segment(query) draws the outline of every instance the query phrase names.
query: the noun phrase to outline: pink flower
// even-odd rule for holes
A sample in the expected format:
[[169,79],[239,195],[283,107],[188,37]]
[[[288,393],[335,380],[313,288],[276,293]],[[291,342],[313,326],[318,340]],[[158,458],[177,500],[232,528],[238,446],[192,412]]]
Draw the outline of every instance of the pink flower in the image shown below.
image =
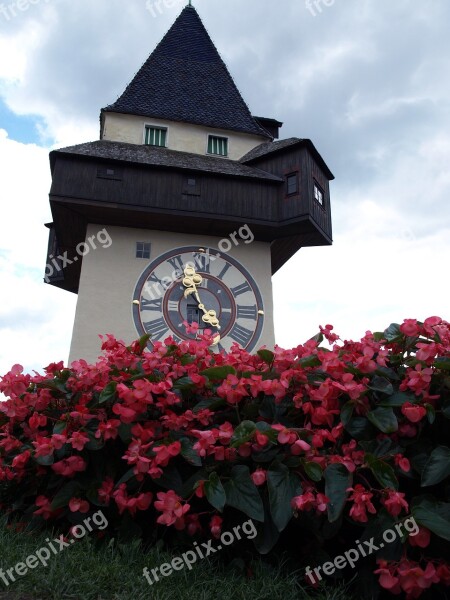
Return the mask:
[[419,526],[419,531],[414,535],[410,534],[408,539],[411,546],[417,546],[415,547],[425,548],[429,546],[431,536],[430,532],[427,528]]
[[85,513],[89,512],[90,508],[89,502],[82,500],[78,498],[72,498],[69,503],[69,507],[70,511],[75,513],[76,512]]
[[350,488],[346,491],[352,491],[353,493],[348,500],[355,502],[350,510],[350,515],[355,521],[364,523],[368,521],[367,511],[372,514],[376,514],[376,510],[371,501],[373,494],[365,489],[361,484],[356,484],[354,488]]
[[291,446],[291,453],[296,456],[297,456],[301,454],[310,450],[311,448],[310,444],[309,444],[303,440],[299,439]]
[[34,504],[40,508],[33,513],[36,515],[41,515],[46,521],[52,516],[53,512],[51,509],[51,501],[46,497],[41,495],[37,497]]
[[223,519],[219,516],[213,516],[210,523],[210,528],[212,536],[216,539],[219,539],[222,529]]
[[404,493],[398,492],[391,490],[387,490],[388,497],[381,500],[390,515],[397,517],[403,509],[406,511],[410,510],[407,502],[406,502]]
[[108,505],[110,502],[114,489],[114,482],[112,478],[108,477],[102,482],[101,488],[100,486],[97,493],[99,499],[101,503]]
[[82,451],[87,443],[89,443],[89,439],[88,435],[83,432],[78,431],[74,431],[70,439],[68,440],[72,447],[79,451]]
[[158,523],[170,526],[174,524],[177,520],[182,518],[190,509],[190,505],[186,504],[182,505],[182,499],[172,490],[170,490],[166,493],[160,491],[157,495],[158,500],[154,502],[155,509],[163,513],[157,520]]
[[416,337],[420,335],[421,329],[416,319],[405,319],[402,325],[400,325],[400,331],[405,335],[409,337]]
[[401,411],[404,416],[412,423],[417,423],[425,417],[426,413],[426,409],[422,406],[418,405],[414,405],[409,402],[405,402],[402,406]]
[[86,468],[86,463],[81,457],[77,456],[73,456],[66,459],[64,459],[52,465],[52,470],[59,475],[66,477],[72,477],[78,472],[83,472]]
[[251,477],[253,481],[253,482],[256,486],[260,486],[264,484],[266,481],[266,471],[260,468],[257,469],[257,470],[252,473]]

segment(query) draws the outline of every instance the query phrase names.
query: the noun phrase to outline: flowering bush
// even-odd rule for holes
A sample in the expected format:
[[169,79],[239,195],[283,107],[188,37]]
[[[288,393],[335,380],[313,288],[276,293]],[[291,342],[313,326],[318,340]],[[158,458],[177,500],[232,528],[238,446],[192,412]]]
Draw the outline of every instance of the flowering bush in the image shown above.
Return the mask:
[[450,565],[442,559],[449,556],[450,526],[450,449],[448,445],[450,430],[450,324],[434,316],[422,323],[409,319],[380,333],[367,333],[360,342],[341,341],[328,325],[316,337],[292,350],[262,350],[253,356],[235,345],[229,354],[213,354],[208,335],[176,344],[171,337],[147,350],[148,336],[127,347],[109,335],[103,338],[103,355],[94,366],[80,360],[65,369],[62,363],[48,365],[44,375],[26,375],[18,364],[0,380],[0,390],[8,399],[0,404],[0,502],[3,510],[37,524],[47,521],[60,526],[75,525],[100,507],[108,519],[111,534],[136,533],[153,542],[169,531],[174,537],[207,536],[220,537],[222,529],[249,517],[259,526],[255,544],[260,553],[268,553],[276,546],[292,549],[297,559],[311,564],[315,552],[322,560],[380,533],[412,515],[421,528],[416,537],[405,535],[367,560],[374,581],[393,593],[416,599],[426,588],[450,585]]

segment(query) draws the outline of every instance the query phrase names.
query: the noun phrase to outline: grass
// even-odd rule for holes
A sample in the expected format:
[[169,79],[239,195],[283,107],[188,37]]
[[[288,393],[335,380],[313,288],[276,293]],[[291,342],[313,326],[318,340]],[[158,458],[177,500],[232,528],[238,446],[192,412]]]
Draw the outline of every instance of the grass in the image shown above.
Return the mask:
[[[312,595],[301,586],[295,573],[287,574],[281,564],[274,568],[260,561],[252,563],[253,573],[251,579],[239,571],[222,566],[216,561],[205,559],[195,564],[191,571],[184,569],[150,586],[142,575],[144,566],[151,569],[171,560],[178,554],[170,554],[155,549],[145,553],[139,543],[125,544],[111,543],[100,548],[94,546],[90,539],[86,538],[77,542],[57,555],[51,558],[47,567],[39,566],[22,577],[15,576],[17,581],[7,586],[0,578],[0,600],[205,600],[214,600],[221,597],[230,597],[234,600],[342,600],[349,600],[349,593],[345,588],[336,586],[316,592]],[[38,549],[47,546],[48,533],[16,533],[6,527],[4,520],[0,519],[0,567],[5,571],[24,561]]]

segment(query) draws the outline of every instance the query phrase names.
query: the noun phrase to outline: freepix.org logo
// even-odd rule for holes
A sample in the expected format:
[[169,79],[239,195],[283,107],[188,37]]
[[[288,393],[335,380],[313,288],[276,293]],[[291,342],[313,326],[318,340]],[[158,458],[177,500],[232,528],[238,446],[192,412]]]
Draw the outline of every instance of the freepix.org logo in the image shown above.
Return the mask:
[[10,21],[20,15],[29,10],[30,7],[41,3],[47,4],[52,0],[17,0],[9,4],[0,3],[0,16],[7,21]]

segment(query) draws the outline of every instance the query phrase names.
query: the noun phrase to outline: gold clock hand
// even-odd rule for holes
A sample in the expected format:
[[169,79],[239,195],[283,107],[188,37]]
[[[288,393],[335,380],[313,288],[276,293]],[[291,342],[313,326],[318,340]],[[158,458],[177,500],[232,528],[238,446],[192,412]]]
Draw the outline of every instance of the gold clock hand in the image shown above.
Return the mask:
[[199,309],[203,311],[202,321],[220,330],[220,323],[217,317],[216,311],[206,309],[205,305],[201,301],[198,291],[197,286],[201,284],[203,280],[202,276],[196,272],[194,267],[186,267],[184,270],[184,274],[183,285],[187,288],[184,293],[184,297],[186,298],[190,295],[194,295],[198,303]]

